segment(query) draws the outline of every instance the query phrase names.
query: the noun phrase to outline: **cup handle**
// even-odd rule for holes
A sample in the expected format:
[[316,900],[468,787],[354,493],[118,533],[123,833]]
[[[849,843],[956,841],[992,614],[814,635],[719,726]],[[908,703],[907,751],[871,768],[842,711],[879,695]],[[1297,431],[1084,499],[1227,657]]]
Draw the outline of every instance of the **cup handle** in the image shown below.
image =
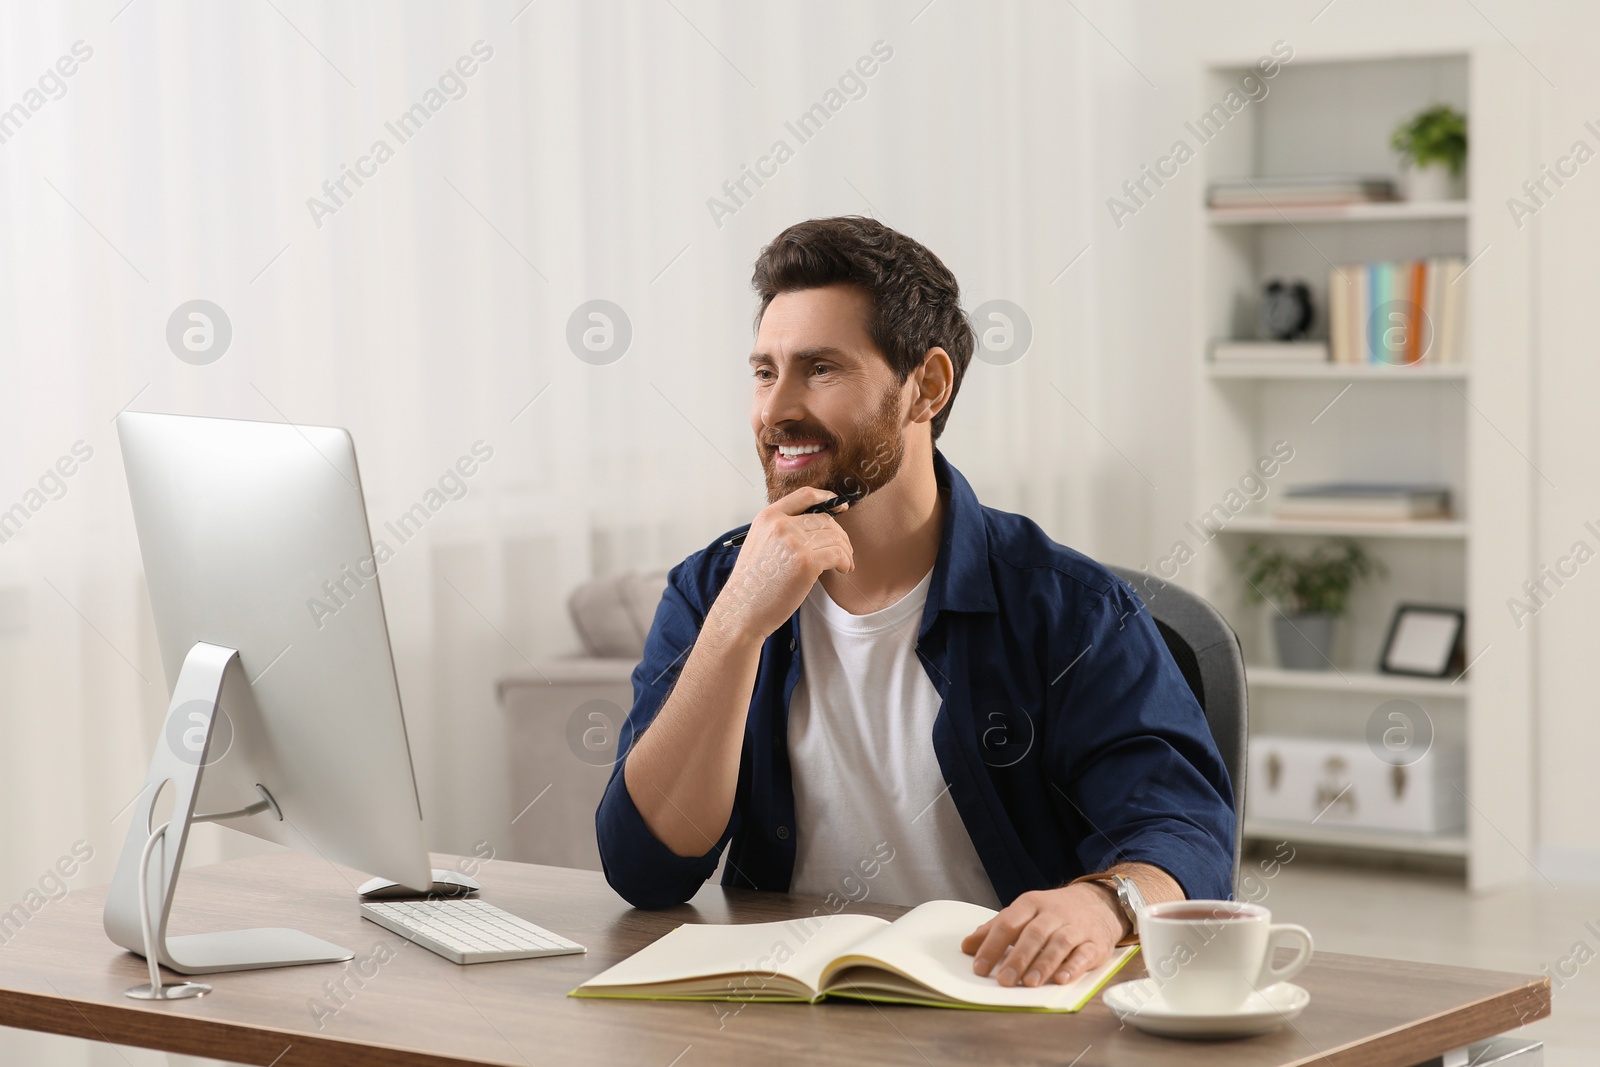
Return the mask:
[[[1298,975],[1310,961],[1313,953],[1313,940],[1309,931],[1302,926],[1294,924],[1273,924],[1270,929],[1267,942],[1267,947],[1260,974],[1256,984],[1258,989],[1263,989],[1270,985],[1289,980]],[[1302,950],[1288,963],[1279,969],[1273,966],[1276,948],[1283,944],[1297,942]]]

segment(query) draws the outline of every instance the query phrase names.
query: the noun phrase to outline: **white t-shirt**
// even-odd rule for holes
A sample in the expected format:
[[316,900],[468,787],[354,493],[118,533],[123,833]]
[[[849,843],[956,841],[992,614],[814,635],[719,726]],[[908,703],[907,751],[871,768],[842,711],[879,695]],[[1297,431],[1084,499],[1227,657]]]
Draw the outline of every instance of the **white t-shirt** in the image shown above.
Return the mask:
[[797,844],[790,892],[911,906],[933,899],[959,899],[999,909],[1000,904],[947,788],[932,743],[932,727],[942,701],[914,648],[932,576],[932,571],[897,603],[865,615],[852,615],[834,602],[819,580],[800,607],[801,676],[790,697],[787,732],[793,780]]

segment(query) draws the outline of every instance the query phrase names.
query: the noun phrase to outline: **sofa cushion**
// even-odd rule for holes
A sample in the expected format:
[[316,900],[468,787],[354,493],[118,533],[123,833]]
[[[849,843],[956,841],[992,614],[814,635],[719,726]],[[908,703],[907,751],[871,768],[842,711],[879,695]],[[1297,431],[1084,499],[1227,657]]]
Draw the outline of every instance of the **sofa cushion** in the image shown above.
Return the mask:
[[587,655],[593,657],[629,659],[637,661],[642,657],[645,640],[666,586],[667,569],[642,572],[633,571],[589,581],[575,589],[568,600],[569,614]]

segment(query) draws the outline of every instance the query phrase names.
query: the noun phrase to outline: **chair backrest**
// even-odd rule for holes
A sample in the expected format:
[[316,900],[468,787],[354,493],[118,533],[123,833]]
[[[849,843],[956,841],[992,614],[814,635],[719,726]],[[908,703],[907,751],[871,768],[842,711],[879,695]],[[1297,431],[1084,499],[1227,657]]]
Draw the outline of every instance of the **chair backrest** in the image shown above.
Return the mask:
[[1112,566],[1107,569],[1133,586],[1145,604],[1179,668],[1201,706],[1232,783],[1236,816],[1234,844],[1234,882],[1237,887],[1241,856],[1245,803],[1248,702],[1243,655],[1238,637],[1226,620],[1204,599],[1182,587],[1137,570]]

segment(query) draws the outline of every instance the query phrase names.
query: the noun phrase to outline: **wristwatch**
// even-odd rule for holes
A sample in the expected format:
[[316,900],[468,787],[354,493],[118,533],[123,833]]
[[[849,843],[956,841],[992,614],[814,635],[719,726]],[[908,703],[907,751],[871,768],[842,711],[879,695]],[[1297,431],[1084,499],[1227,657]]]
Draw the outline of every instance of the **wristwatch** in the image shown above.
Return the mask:
[[1112,873],[1097,873],[1082,876],[1073,880],[1069,885],[1087,881],[1091,881],[1106,885],[1114,891],[1118,904],[1128,921],[1130,932],[1118,942],[1119,946],[1135,943],[1139,938],[1139,919],[1146,905],[1143,897],[1136,883],[1128,877]]

